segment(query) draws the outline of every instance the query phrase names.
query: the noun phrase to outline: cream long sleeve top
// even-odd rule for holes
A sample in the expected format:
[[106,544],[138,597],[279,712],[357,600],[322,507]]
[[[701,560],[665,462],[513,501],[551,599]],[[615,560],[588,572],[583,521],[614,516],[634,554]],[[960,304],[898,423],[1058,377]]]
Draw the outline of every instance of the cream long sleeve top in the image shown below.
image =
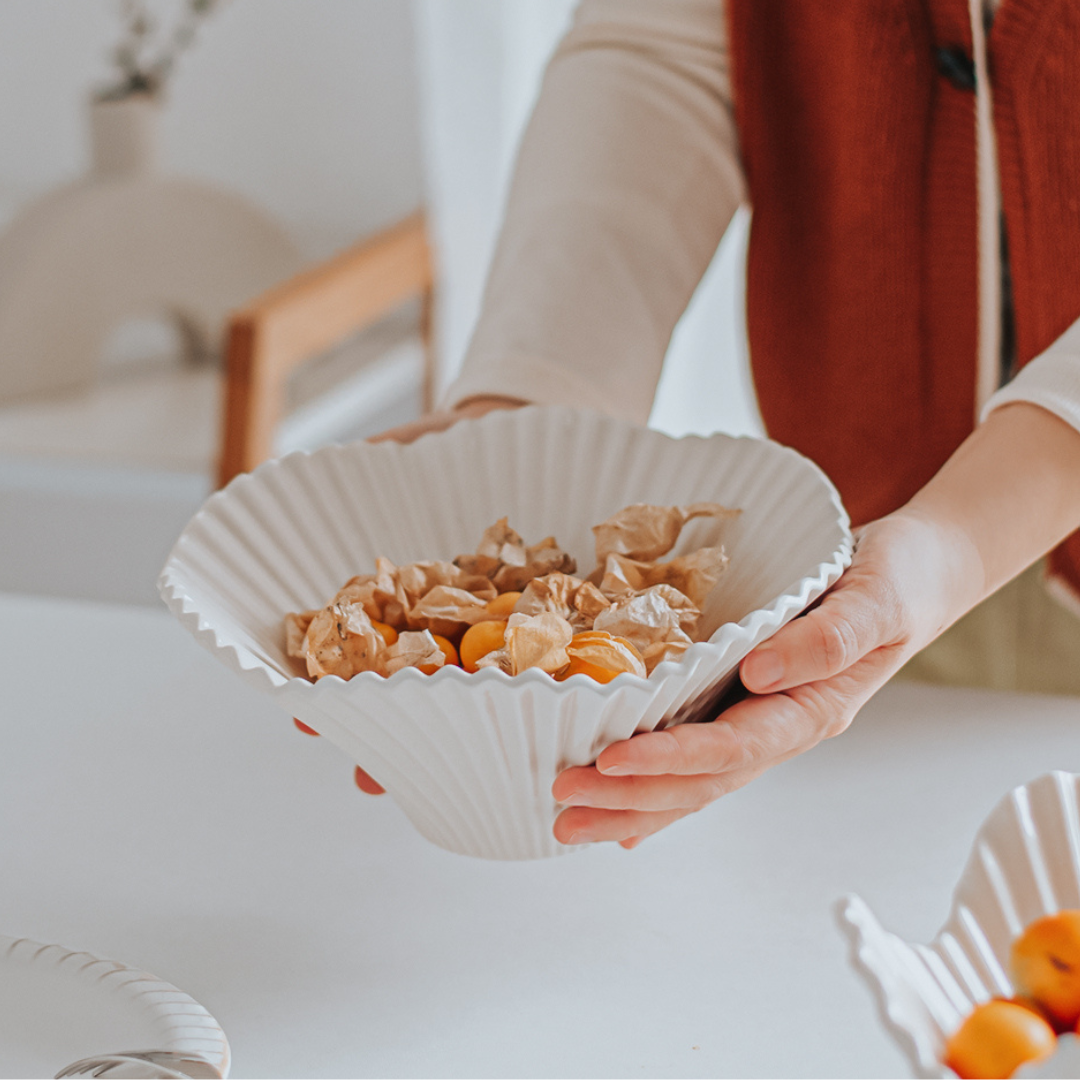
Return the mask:
[[[499,395],[539,404],[572,403],[646,422],[670,336],[745,194],[733,114],[723,0],[582,0],[571,28],[549,64],[536,108],[524,135],[478,321],[461,372],[443,398],[448,407],[480,395]],[[1010,401],[1037,403],[1080,430],[1080,320],[996,393],[1000,319],[1000,254],[997,237],[998,191],[981,7],[998,0],[971,0],[979,94],[977,105],[980,221],[980,346],[978,395],[982,416]]]

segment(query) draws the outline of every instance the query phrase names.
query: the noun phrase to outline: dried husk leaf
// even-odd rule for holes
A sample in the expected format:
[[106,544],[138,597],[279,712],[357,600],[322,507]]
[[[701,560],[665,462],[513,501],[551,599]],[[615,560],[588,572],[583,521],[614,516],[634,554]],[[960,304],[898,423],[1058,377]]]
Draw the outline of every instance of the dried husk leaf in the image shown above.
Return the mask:
[[569,574],[556,572],[531,580],[514,606],[514,612],[533,616],[549,610],[568,620],[575,631],[591,629],[596,615],[611,603],[595,586]]
[[446,637],[452,637],[469,626],[492,619],[487,609],[485,600],[466,590],[442,585],[437,585],[420,598],[407,614],[407,621],[410,628],[416,630],[424,629]]
[[488,667],[496,667],[508,675],[512,674],[511,668],[512,666],[508,650],[504,647],[497,650],[487,653],[476,662],[477,669]]
[[318,612],[314,609],[300,613],[290,613],[286,615],[284,620],[286,653],[289,657],[299,659],[306,659],[306,649],[304,641],[310,623]]
[[593,627],[596,617],[610,606],[611,602],[592,582],[585,581],[578,589],[574,598],[574,603],[577,613],[577,620],[571,619],[577,630],[576,622],[580,621],[582,629],[588,629]]
[[[397,568],[392,561],[382,556],[376,559],[376,573],[357,576],[349,580],[329,603],[341,605],[357,603],[362,605],[369,618],[395,625],[394,619],[402,617],[404,609],[398,610],[401,597],[397,581]],[[389,618],[386,612],[390,607]]]
[[403,593],[407,611],[432,590],[440,586],[461,590],[470,593],[483,602],[495,599],[497,592],[491,581],[483,575],[472,574],[449,561],[423,561],[399,567],[397,571],[397,580]]
[[683,527],[691,519],[704,516],[721,517],[736,517],[741,511],[726,508],[717,503],[703,502],[682,506],[658,506],[650,504],[632,504],[593,528],[598,566],[604,568],[609,554],[619,554],[635,560],[652,561],[667,553],[674,546]]
[[696,606],[701,607],[731,561],[722,547],[703,547],[689,554],[677,557],[666,562],[644,562],[613,553],[608,556],[600,588],[601,593],[613,598],[628,592],[638,592],[657,584],[668,584],[685,594]]
[[508,525],[508,518],[504,517],[486,529],[476,550],[476,555],[492,558],[504,565],[522,567],[526,562],[526,545],[521,536]]
[[400,634],[395,644],[387,647],[385,658],[385,674],[391,675],[405,667],[431,666],[438,668],[444,665],[446,657],[428,629],[421,631],[406,631]]
[[502,564],[498,558],[486,555],[464,554],[458,556],[453,560],[454,564],[467,573],[473,575],[480,575],[490,579],[500,568]]
[[685,652],[690,647],[691,641],[660,641],[649,645],[641,652],[648,675],[652,672],[657,665],[667,660],[680,660]]
[[567,620],[552,612],[546,612],[535,616],[513,613],[508,620],[505,647],[510,663],[510,674],[515,675],[529,668],[536,667],[550,674],[557,673],[570,662],[565,648],[573,638],[573,629]]
[[493,576],[492,580],[500,593],[510,591],[523,591],[532,580],[554,573],[572,574],[576,569],[576,562],[571,555],[560,549],[553,537],[549,537],[525,549],[525,563],[521,565],[504,564]]
[[595,630],[605,630],[617,637],[624,637],[635,645],[643,656],[650,645],[660,642],[680,642],[691,643],[700,613],[686,596],[671,586],[662,584],[651,587],[643,591],[618,597],[611,606],[597,617],[594,624]]
[[553,612],[568,620],[573,610],[572,598],[582,583],[581,579],[564,573],[556,572],[531,580],[523,590],[521,595],[514,605],[514,613],[532,616],[548,612]]
[[567,647],[567,653],[571,660],[580,660],[606,670],[620,673],[626,672],[645,677],[647,673],[646,666],[641,655],[633,648],[608,633],[577,635]]
[[387,647],[381,635],[372,627],[370,618],[359,603],[347,604],[332,604],[316,613],[309,624],[304,640],[305,656],[308,675],[317,680],[330,675],[336,675],[346,681],[362,671],[381,671]]

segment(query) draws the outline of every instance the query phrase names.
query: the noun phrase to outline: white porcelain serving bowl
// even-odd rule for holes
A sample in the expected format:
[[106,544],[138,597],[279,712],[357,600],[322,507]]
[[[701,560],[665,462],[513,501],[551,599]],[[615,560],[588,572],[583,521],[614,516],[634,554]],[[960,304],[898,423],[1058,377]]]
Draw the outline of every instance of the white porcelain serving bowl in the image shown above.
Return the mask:
[[[1008,974],[1010,945],[1028,924],[1044,915],[1067,908],[1080,908],[1080,776],[1054,771],[1012,791],[996,805],[980,829],[954,894],[949,917],[930,945],[912,944],[883,929],[862,898],[850,894],[836,906],[840,925],[851,946],[851,961],[874,995],[883,1022],[909,1060],[914,1074],[920,1077],[955,1077],[955,1073],[941,1064],[946,1041],[977,1003],[1014,993]],[[1053,1057],[1018,1070],[1017,1077],[1075,1077],[1080,1075],[1080,1049],[1074,1036],[1063,1036]]]
[[[590,763],[605,746],[636,733],[704,717],[735,676],[740,659],[829,588],[850,561],[852,542],[846,514],[831,483],[810,460],[767,440],[719,436],[678,439],[597,414],[565,408],[527,408],[493,413],[407,445],[355,443],[268,462],[211,497],[180,536],[159,580],[163,599],[185,626],[225,664],[339,747],[383,784],[424,836],[450,850],[489,858],[532,859],[566,851],[550,834],[558,811],[549,788],[561,768]],[[647,680],[625,673],[604,686],[580,674],[560,683],[536,669],[512,678],[490,667],[472,675],[451,666],[429,676],[407,668],[386,679],[373,673],[308,682],[285,656],[282,625],[284,613],[320,607],[353,575],[370,571],[381,554],[399,564],[474,551],[484,529],[504,515],[529,544],[553,534],[586,575],[594,565],[593,526],[631,502],[678,504],[710,500],[744,510],[734,521],[694,520],[684,529],[675,553],[722,540],[731,556],[730,567],[704,606],[703,623],[710,640],[693,644],[681,661],[661,663]]]

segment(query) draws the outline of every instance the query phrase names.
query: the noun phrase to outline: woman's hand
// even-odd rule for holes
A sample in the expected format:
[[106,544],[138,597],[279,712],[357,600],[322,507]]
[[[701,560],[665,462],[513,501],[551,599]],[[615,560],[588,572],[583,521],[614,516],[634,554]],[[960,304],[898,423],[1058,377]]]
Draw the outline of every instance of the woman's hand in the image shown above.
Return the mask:
[[638,735],[604,749],[594,766],[567,769],[554,781],[554,798],[568,806],[555,823],[555,837],[566,844],[613,839],[628,848],[667,825],[749,782],[767,769],[845,730],[859,709],[905,661],[945,628],[959,598],[958,578],[977,571],[977,559],[964,535],[948,534],[920,516],[900,512],[862,528],[851,567],[817,607],[787,625],[743,660],[739,673],[752,696],[732,706],[712,722],[677,726],[662,732]]
[[[744,659],[739,673],[751,695],[710,723],[683,725],[661,732],[639,735],[606,748],[593,766],[566,769],[555,781],[551,791],[566,807],[554,825],[555,838],[566,844],[612,839],[629,848],[665,826],[745,784],[769,768],[845,730],[864,703],[912,656],[971,608],[1080,526],[1080,432],[1040,407],[1024,403],[1000,407],[970,436],[940,471],[904,508],[859,530],[853,564],[815,609],[789,624]],[[359,768],[355,779],[362,789],[375,794],[380,786]],[[475,403],[484,411],[516,404],[503,398]]]
[[755,778],[769,768],[845,730],[863,704],[914,654],[975,605],[1080,526],[1080,432],[1039,406],[1018,403],[999,408],[971,435],[933,479],[904,508],[861,529],[852,565],[815,610],[792,622],[745,658],[739,672],[751,695],[711,722],[640,735],[605,748],[594,766],[566,769],[552,785],[555,798],[569,807],[559,815],[553,832],[564,844],[613,839],[627,847]]

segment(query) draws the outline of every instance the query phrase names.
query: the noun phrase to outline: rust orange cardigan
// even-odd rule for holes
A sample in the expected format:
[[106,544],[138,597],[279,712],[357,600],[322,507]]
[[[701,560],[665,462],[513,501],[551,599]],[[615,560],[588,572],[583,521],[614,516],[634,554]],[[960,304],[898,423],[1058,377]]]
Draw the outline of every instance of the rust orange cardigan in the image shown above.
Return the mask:
[[[856,524],[898,508],[928,481],[975,425],[978,301],[975,95],[958,74],[973,50],[967,0],[728,0],[736,120],[753,211],[747,270],[747,318],[755,385],[768,434],[817,460],[837,485]],[[1012,281],[1018,365],[1023,365],[1050,345],[1080,316],[1080,0],[1002,0],[987,40],[1002,197]],[[1073,534],[1050,558],[1050,570],[1080,595],[1080,534]]]

